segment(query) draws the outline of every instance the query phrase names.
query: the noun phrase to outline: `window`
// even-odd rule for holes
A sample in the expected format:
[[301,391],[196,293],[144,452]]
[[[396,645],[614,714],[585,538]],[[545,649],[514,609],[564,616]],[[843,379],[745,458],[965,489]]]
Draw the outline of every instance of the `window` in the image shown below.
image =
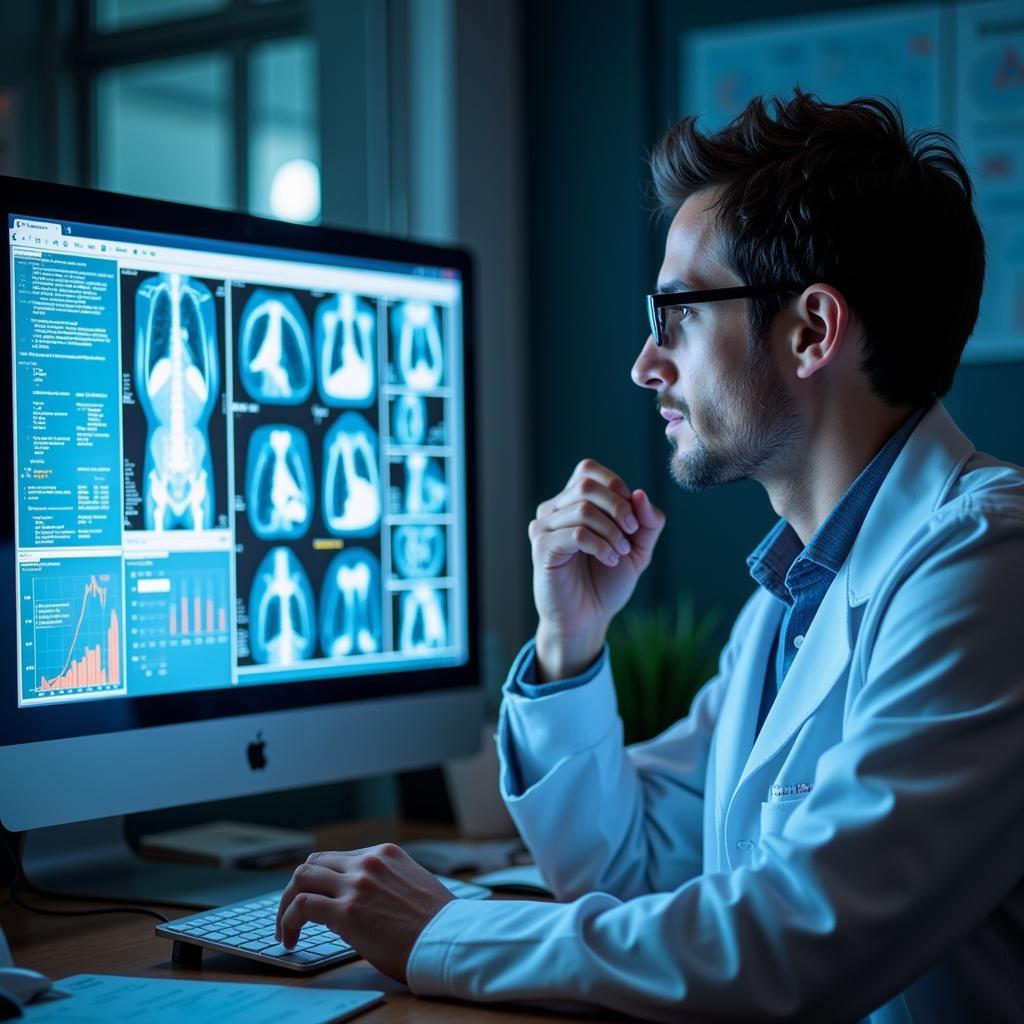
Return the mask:
[[320,138],[317,102],[318,49],[310,32],[311,0],[94,0],[89,27],[82,40],[79,65],[90,107],[86,112],[84,180],[102,188],[206,205],[250,210],[262,215],[301,221],[320,219]]

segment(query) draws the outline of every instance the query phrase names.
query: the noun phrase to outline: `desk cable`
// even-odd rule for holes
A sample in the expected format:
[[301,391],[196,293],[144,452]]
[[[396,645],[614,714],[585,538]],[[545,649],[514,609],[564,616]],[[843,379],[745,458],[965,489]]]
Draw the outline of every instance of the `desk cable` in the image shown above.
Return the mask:
[[[6,852],[14,870],[14,876],[7,899],[7,904],[12,904],[30,912],[48,916],[85,916],[109,914],[140,914],[154,918],[163,923],[167,923],[170,919],[158,912],[148,908],[136,907],[106,907],[87,910],[57,910],[40,907],[26,902],[18,895],[18,889],[23,879],[20,861],[18,857],[5,840],[0,839],[0,845]],[[47,892],[36,887],[35,891],[41,895],[60,898],[61,894]]]

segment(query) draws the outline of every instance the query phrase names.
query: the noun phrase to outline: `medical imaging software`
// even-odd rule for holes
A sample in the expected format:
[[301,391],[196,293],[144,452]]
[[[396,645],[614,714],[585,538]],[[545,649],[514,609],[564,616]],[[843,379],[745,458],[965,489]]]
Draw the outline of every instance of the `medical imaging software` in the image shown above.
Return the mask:
[[36,220],[29,211],[9,218],[11,250],[20,706],[315,679],[462,663],[467,653],[465,478],[460,278],[453,271],[88,225]]

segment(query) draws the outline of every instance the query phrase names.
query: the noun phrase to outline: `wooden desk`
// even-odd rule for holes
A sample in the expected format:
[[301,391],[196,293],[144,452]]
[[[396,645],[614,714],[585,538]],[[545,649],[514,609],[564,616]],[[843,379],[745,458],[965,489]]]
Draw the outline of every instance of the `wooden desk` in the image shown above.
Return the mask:
[[[171,942],[154,936],[155,921],[140,915],[100,915],[85,917],[47,917],[10,906],[0,909],[0,919],[17,965],[42,971],[54,980],[81,972],[163,978],[270,983],[337,989],[368,989],[385,991],[385,1002],[355,1017],[369,1024],[468,1022],[511,1024],[540,1020],[565,1020],[583,1024],[625,1020],[616,1014],[562,1015],[504,1005],[462,1003],[452,1000],[418,999],[404,986],[388,978],[360,959],[311,976],[297,976],[282,970],[276,971],[242,958],[206,953],[200,970],[184,968],[171,964]],[[438,835],[438,827],[398,827],[393,821],[383,820],[315,829],[320,848],[352,849],[398,837],[404,839]],[[91,902],[49,899],[28,893],[25,899],[48,909],[89,909]],[[153,907],[173,918],[190,912],[181,908]]]

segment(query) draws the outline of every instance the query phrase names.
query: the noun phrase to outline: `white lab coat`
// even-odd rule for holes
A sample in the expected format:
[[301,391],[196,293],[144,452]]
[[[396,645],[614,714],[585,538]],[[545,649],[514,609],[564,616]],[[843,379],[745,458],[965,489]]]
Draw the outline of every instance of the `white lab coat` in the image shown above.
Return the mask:
[[533,700],[507,691],[498,731],[505,802],[560,903],[454,901],[422,933],[409,960],[409,983],[416,993],[608,1007],[657,1021],[791,1019],[811,1021],[1024,1022],[1024,470],[976,453],[940,403],[917,426],[880,489],[848,558],[817,612],[759,736],[753,739],[767,659],[781,620],[781,603],[759,589],[741,611],[721,658],[719,673],[699,692],[689,716],[650,742],[624,749],[609,668],[583,686]]

